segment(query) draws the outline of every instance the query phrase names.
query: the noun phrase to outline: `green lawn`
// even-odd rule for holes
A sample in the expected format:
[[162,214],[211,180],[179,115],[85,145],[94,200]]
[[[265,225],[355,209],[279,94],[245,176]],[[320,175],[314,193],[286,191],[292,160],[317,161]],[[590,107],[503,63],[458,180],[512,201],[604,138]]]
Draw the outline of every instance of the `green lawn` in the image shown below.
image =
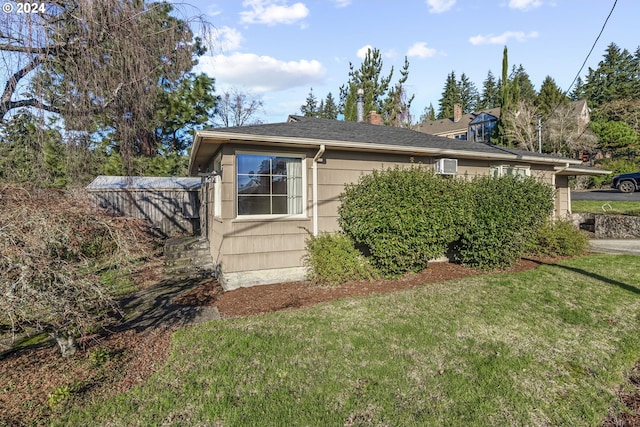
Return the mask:
[[635,215],[640,216],[640,202],[628,201],[601,201],[579,200],[573,200],[571,203],[573,213],[603,213],[618,214]]
[[326,303],[310,308],[208,323],[181,330],[174,335],[172,355],[166,365],[143,386],[80,412],[69,412],[57,421],[60,425],[165,426],[487,426],[538,425],[597,426],[617,400],[615,393],[640,355],[640,258],[631,256],[591,255],[521,273],[493,274],[425,286],[407,291]]

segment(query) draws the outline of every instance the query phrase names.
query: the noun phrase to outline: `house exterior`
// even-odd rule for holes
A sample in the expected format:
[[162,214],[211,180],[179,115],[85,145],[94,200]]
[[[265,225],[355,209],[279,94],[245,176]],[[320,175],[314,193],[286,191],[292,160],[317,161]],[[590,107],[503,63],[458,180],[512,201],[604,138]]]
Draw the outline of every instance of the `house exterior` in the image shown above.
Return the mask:
[[195,133],[189,168],[190,175],[204,176],[201,197],[202,233],[208,238],[219,281],[225,289],[280,282],[303,280],[306,275],[303,261],[308,233],[337,232],[339,197],[347,183],[357,183],[360,177],[373,171],[390,168],[417,166],[435,169],[437,173],[468,178],[479,175],[517,174],[538,177],[556,189],[555,216],[564,218],[570,211],[569,177],[574,175],[597,174],[603,171],[582,166],[581,161],[494,146],[490,144],[458,141],[411,130],[370,124],[294,116],[290,116],[287,122],[199,131]]
[[500,108],[495,108],[473,113],[462,114],[462,108],[460,104],[454,104],[454,117],[437,120],[427,120],[417,125],[415,129],[420,132],[443,137],[459,140],[478,142],[489,142],[489,139],[500,116]]
[[[454,117],[436,120],[427,120],[417,125],[415,130],[433,135],[460,140],[476,142],[489,142],[494,129],[500,117],[501,112],[501,108],[494,108],[472,113],[463,114],[461,104],[454,104]],[[581,132],[587,127],[590,121],[590,115],[586,100],[579,100],[572,103],[573,113],[575,115],[578,126]]]
[[150,222],[161,236],[172,237],[198,234],[200,225],[199,212],[199,195],[201,183],[201,179],[192,177],[152,177],[130,176],[98,176],[86,187],[89,197],[97,208],[105,209],[116,215],[121,215],[144,219]]

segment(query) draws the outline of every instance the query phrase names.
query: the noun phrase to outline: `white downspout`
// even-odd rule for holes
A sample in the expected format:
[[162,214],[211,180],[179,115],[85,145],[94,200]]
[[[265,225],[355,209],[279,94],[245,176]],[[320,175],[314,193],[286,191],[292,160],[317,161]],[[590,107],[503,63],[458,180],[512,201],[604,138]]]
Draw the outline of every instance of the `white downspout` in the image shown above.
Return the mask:
[[313,175],[313,187],[312,191],[313,195],[313,235],[316,236],[318,235],[318,162],[321,157],[325,151],[325,145],[321,143],[319,150],[316,154],[313,159],[312,169]]

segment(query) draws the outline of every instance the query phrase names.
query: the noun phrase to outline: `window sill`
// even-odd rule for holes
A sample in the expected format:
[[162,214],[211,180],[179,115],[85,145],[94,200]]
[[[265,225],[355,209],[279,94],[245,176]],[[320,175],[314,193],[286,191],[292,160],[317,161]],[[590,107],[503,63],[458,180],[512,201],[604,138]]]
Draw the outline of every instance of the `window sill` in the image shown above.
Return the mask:
[[231,221],[233,222],[245,222],[268,221],[309,221],[312,219],[303,214],[301,215],[248,215],[238,216]]

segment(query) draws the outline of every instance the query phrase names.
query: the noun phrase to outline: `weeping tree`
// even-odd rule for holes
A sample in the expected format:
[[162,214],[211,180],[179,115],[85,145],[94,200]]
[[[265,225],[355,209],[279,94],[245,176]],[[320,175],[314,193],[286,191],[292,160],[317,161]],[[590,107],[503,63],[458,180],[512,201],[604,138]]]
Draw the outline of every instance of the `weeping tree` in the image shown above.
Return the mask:
[[159,140],[155,131],[163,119],[158,113],[158,100],[164,90],[184,78],[194,65],[196,57],[204,52],[199,40],[193,36],[189,20],[176,17],[174,6],[168,3],[152,3],[141,0],[53,0],[45,4],[45,8],[36,14],[1,14],[0,19],[0,55],[6,70],[6,83],[0,96],[0,117],[6,121],[15,110],[26,107],[63,118],[66,130],[99,131],[116,141],[117,148],[126,161],[137,155],[153,156],[157,152]]

